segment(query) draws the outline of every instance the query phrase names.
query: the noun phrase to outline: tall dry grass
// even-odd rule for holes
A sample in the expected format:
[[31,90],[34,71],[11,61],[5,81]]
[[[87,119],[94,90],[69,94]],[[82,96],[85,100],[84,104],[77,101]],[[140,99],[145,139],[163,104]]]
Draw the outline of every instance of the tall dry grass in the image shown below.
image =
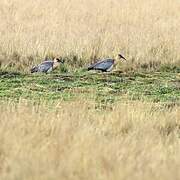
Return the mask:
[[180,20],[180,2],[176,0],[121,0],[93,0],[89,1],[85,0],[31,0],[27,1],[21,0],[0,0],[0,62],[2,66],[12,66],[21,69],[25,69],[40,60],[46,56],[59,56],[68,57],[67,63],[73,66],[82,66],[100,57],[114,57],[119,51],[127,57],[128,63],[124,66],[133,68],[141,66],[146,67],[155,67],[161,64],[175,64],[180,62],[180,36],[180,28],[179,24]]
[[161,180],[180,179],[180,123],[178,114],[180,110],[178,106],[168,109],[159,104],[151,104],[136,102],[119,103],[115,105],[112,111],[105,111],[99,112],[94,108],[95,106],[93,102],[80,101],[71,102],[62,102],[48,107],[44,104],[36,105],[22,101],[17,104],[10,102],[1,102],[0,111],[0,179],[12,180],[19,179],[33,180],[64,179],[104,179],[127,179]]

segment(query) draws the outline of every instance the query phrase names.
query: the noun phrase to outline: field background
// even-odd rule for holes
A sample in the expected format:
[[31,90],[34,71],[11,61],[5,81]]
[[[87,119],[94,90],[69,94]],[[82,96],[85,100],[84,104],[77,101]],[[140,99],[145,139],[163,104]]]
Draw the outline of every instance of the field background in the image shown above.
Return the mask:
[[40,62],[45,57],[59,56],[68,57],[67,65],[78,67],[83,66],[97,58],[104,57],[113,57],[120,52],[128,59],[128,63],[124,66],[129,69],[139,67],[147,67],[155,68],[162,64],[180,64],[180,40],[179,36],[180,28],[179,24],[180,20],[180,3],[176,0],[161,0],[157,1],[139,0],[98,0],[100,1],[93,0],[89,1],[85,0],[36,0],[38,1],[30,0],[28,2],[21,0],[0,0],[0,37],[0,61],[2,66],[15,67],[23,71],[27,70],[36,62]]
[[0,150],[0,157],[1,165],[0,174],[2,180],[8,180],[25,179],[32,180],[37,179],[41,180],[58,179],[86,179],[90,180],[95,179],[101,180],[102,179],[128,179],[165,180],[174,179],[178,180],[180,176],[180,140],[178,112],[180,108],[176,106],[167,110],[162,104],[158,104],[137,102],[128,102],[114,104],[112,111],[100,112],[96,110],[93,102],[80,99],[75,102],[64,102],[60,101],[54,106],[50,108],[44,103],[39,106],[25,101],[21,101],[17,104],[12,103],[1,103],[0,108],[0,139],[1,143]]
[[[130,179],[159,180],[180,179],[180,60],[180,2],[176,0],[80,0],[0,0],[0,180],[7,180],[27,179],[25,180],[88,179],[107,180],[111,179],[124,180]],[[93,62],[97,59],[105,57],[115,57],[120,52],[127,58],[127,62],[120,62],[113,73],[101,73],[87,72],[85,69],[89,63]],[[50,74],[30,74],[29,69],[34,65],[41,62],[46,57],[50,58],[61,55],[65,61],[65,65]]]

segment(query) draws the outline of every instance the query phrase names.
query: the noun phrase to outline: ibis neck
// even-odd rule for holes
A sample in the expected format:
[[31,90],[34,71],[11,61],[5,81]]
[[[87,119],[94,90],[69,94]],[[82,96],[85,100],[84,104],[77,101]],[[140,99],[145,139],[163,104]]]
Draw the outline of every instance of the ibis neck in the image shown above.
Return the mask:
[[53,69],[55,69],[60,65],[59,62],[54,62],[53,65]]
[[115,65],[119,62],[118,61],[117,59],[114,59],[114,63]]

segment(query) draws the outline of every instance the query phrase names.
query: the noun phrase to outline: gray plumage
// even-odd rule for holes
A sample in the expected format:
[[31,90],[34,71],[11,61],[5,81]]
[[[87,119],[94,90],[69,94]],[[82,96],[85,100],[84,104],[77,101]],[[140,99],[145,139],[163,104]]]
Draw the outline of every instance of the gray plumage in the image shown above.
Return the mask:
[[64,63],[64,61],[57,58],[54,58],[54,60],[46,60],[42,63],[36,66],[35,66],[30,70],[32,74],[33,73],[37,72],[48,73],[52,71],[52,70],[58,67],[60,63]]
[[[88,67],[88,71],[91,70],[99,70],[103,72],[108,72],[112,70],[115,63],[115,60],[117,59],[108,58],[106,59],[100,60],[100,61],[93,64]],[[127,60],[120,54],[118,54],[118,58],[121,59]]]
[[108,58],[109,59],[104,59],[98,62],[93,64],[88,67],[88,70],[100,70],[104,72],[108,72],[109,71],[113,68],[114,62],[116,60],[112,59]]
[[50,61],[46,61],[36,66],[35,66],[31,69],[31,73],[39,72],[43,72],[46,73],[52,71],[53,67],[54,61],[48,60]]

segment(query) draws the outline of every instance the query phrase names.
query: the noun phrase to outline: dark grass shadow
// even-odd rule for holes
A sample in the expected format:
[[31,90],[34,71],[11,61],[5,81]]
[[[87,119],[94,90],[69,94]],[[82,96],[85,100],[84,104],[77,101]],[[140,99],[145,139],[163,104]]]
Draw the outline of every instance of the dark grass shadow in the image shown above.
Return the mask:
[[82,83],[85,82],[94,82],[96,81],[98,83],[103,83],[107,82],[112,83],[117,83],[124,82],[126,78],[126,76],[125,74],[113,73],[96,73],[90,74],[86,73],[88,74],[68,74],[70,75],[60,74],[53,75],[49,78],[51,79],[62,81],[70,82],[81,81]]
[[19,72],[7,71],[0,70],[0,78],[8,78],[21,77],[25,75]]

